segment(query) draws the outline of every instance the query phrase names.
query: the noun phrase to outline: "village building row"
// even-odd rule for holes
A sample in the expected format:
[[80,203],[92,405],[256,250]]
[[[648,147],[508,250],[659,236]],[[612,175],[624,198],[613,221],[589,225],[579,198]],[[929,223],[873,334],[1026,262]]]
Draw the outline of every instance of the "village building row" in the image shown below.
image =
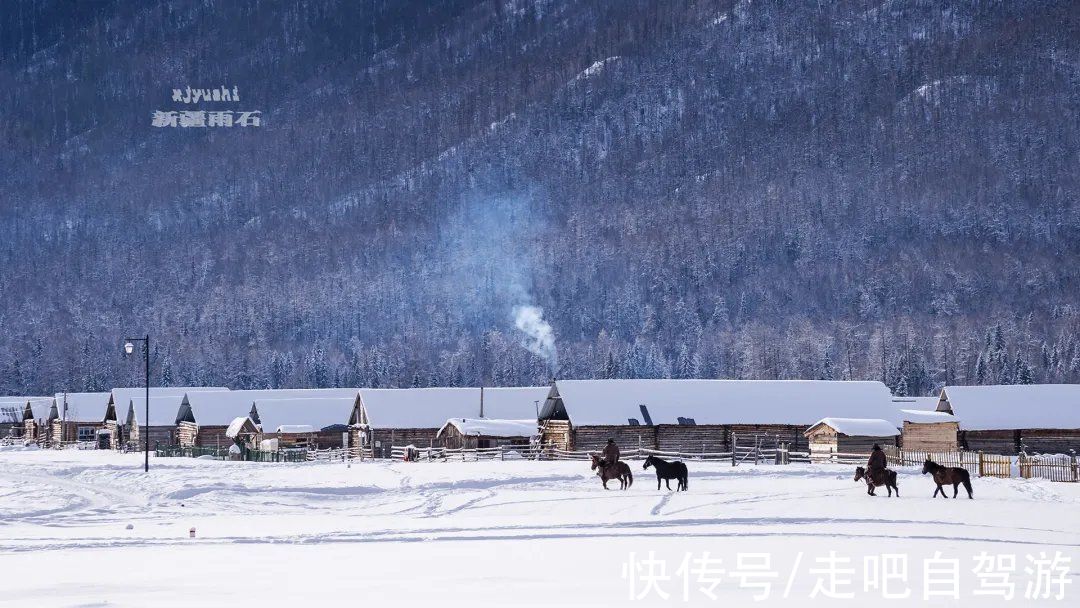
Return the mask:
[[[552,449],[598,450],[612,437],[624,448],[643,448],[670,452],[701,453],[730,452],[738,438],[766,437],[795,451],[863,449],[869,441],[920,451],[982,450],[988,453],[1061,452],[1080,448],[1080,385],[946,386],[937,397],[893,397],[880,382],[715,380],[557,380],[545,387],[373,389],[348,388],[231,391],[222,387],[152,387],[149,427],[150,445],[231,446],[226,430],[235,419],[249,417],[265,439],[278,439],[277,445],[303,447],[365,447],[378,456],[389,456],[391,446],[482,448],[538,442]],[[146,388],[119,388],[99,393],[61,393],[51,397],[0,397],[0,434],[21,436],[42,443],[95,442],[100,448],[140,447],[143,442]],[[851,435],[851,431],[871,428],[857,421],[882,421],[895,430],[889,435]]]

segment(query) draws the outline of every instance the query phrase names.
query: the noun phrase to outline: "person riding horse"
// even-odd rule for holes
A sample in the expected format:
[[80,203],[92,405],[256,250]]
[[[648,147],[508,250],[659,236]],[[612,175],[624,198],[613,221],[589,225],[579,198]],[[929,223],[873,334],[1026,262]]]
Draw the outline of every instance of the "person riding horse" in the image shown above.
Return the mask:
[[601,452],[599,464],[601,468],[607,469],[613,472],[615,466],[619,462],[620,456],[620,451],[613,438],[609,438],[606,445]]
[[887,467],[887,460],[886,455],[879,444],[874,444],[869,458],[867,464],[867,476],[876,482],[882,479],[881,475],[883,474]]

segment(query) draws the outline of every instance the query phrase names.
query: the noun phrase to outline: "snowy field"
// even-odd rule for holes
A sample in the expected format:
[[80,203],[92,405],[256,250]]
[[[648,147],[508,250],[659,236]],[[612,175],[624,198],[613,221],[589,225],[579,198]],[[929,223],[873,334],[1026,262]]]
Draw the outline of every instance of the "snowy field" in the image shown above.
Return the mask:
[[[913,470],[901,473],[902,498],[868,497],[848,466],[743,466],[691,463],[690,492],[656,491],[655,477],[632,461],[636,481],[631,491],[603,490],[584,462],[279,464],[152,458],[150,475],[141,472],[141,456],[89,451],[0,451],[0,571],[5,573],[0,606],[204,606],[379,603],[383,605],[513,605],[517,606],[714,605],[759,605],[858,605],[895,594],[893,605],[1077,605],[1080,558],[1080,485],[1039,481],[974,479],[976,501],[932,499],[933,483]],[[975,595],[977,591],[1007,590],[1013,584],[1013,600]],[[1055,555],[1073,560],[1067,577],[1053,561]],[[1054,601],[1063,580],[1065,598]],[[851,593],[856,600],[831,599]]]

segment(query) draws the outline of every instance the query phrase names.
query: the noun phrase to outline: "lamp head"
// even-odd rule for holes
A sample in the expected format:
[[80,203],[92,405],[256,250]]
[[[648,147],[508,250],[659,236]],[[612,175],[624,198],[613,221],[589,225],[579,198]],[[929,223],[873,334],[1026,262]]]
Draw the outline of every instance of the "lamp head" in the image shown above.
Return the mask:
[[133,343],[129,341],[130,342],[126,342],[124,346],[124,350],[126,354],[130,355],[134,352],[134,347]]

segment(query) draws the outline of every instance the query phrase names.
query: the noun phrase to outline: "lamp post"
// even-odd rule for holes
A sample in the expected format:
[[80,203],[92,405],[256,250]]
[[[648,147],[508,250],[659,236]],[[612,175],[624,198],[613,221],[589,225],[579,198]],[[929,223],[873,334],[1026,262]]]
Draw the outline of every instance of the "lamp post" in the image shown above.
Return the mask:
[[134,342],[143,342],[145,349],[145,381],[146,393],[144,427],[144,472],[148,472],[149,468],[149,412],[150,396],[149,392],[150,384],[150,363],[149,359],[150,347],[150,339],[148,334],[143,338],[127,338],[125,342],[124,349],[126,354],[131,355],[134,350]]

